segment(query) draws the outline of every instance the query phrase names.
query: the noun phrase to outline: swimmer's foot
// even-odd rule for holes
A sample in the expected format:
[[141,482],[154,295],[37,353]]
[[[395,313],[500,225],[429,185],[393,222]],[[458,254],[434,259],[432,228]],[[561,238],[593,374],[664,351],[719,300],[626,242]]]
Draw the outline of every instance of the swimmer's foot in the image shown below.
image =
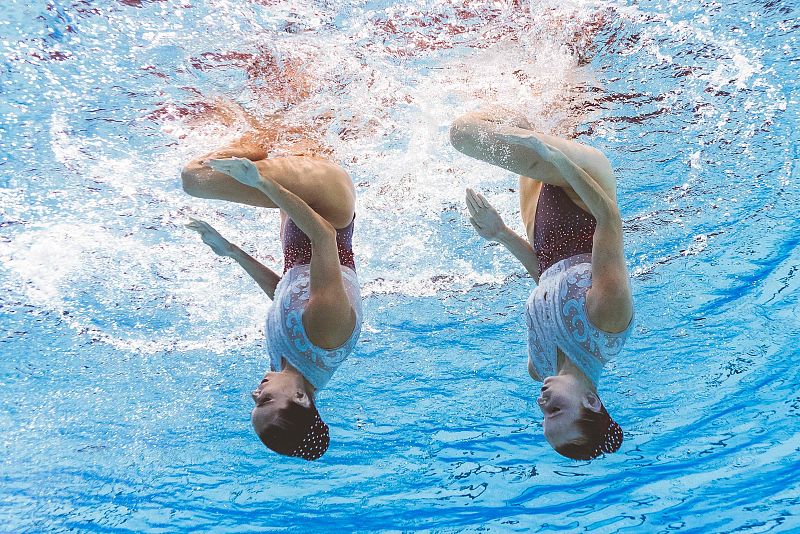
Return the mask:
[[240,146],[254,150],[261,150],[266,153],[275,142],[278,136],[276,132],[272,131],[258,130],[252,129],[241,136],[236,142]]
[[523,146],[532,149],[538,157],[547,162],[551,161],[555,156],[556,149],[547,144],[538,137],[533,131],[528,133],[499,134],[498,137],[509,144]]

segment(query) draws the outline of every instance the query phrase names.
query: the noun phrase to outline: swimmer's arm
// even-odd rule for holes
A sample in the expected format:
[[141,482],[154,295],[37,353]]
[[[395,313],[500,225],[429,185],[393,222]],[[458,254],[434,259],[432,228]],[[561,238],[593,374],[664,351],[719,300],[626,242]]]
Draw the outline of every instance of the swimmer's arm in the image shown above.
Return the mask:
[[[544,158],[551,162],[582,200],[596,220],[597,224],[593,238],[592,261],[592,287],[587,295],[586,304],[589,319],[602,330],[613,332],[622,331],[629,323],[633,313],[633,302],[624,252],[622,219],[617,204],[592,177],[557,149],[541,143]],[[610,164],[603,158],[606,164],[603,174],[608,177],[612,173]]]
[[310,239],[312,250],[310,273],[309,302],[303,314],[303,321],[311,341],[321,347],[333,348],[345,342],[355,328],[356,316],[345,288],[338,252],[335,227],[296,195],[274,180],[264,177],[255,187],[265,193]]
[[[558,149],[543,144],[549,151],[548,161],[554,166],[564,179],[585,204],[592,215],[597,221],[598,225],[606,224],[621,223],[619,211],[615,200],[609,196],[601,186],[600,183]],[[612,172],[608,163],[606,173],[611,176]]]
[[[598,180],[583,169],[558,148],[544,141],[541,135],[532,133],[521,135],[508,136],[509,142],[528,148],[531,152],[535,153],[538,160],[555,171],[561,180],[577,194],[597,221],[598,225],[619,220],[619,214],[616,202],[603,188]],[[598,150],[586,148],[587,152],[591,153],[594,174],[605,182],[614,182],[610,163]]]
[[633,314],[633,304],[632,295],[623,247],[622,225],[620,221],[602,225],[598,224],[593,239],[592,262],[592,286],[586,296],[586,309],[589,320],[602,330],[609,332],[620,332],[628,326]]
[[498,236],[497,241],[503,245],[508,250],[520,261],[527,271],[537,284],[539,283],[539,261],[535,251],[527,240],[512,230],[507,227]]
[[351,309],[345,291],[341,273],[336,237],[336,229],[332,224],[313,209],[301,198],[274,180],[262,174],[260,179],[254,186],[266,195],[310,238],[312,250],[312,258],[310,268],[310,286],[311,298],[329,298],[334,302],[341,302],[348,310],[339,310],[343,313],[350,313]]
[[271,299],[273,299],[276,287],[280,279],[279,275],[253,258],[223,237],[219,232],[206,222],[201,220],[190,218],[190,222],[185,226],[199,234],[203,242],[207,245],[219,256],[230,257],[237,261]]
[[[301,231],[307,235],[311,241],[313,249],[316,243],[318,247],[332,244],[338,266],[338,252],[336,248],[336,230],[331,223],[324,218],[311,207],[300,197],[282,185],[276,180],[260,172],[257,180],[251,186],[261,191],[295,223]],[[329,249],[322,252],[331,252]]]
[[281,278],[277,273],[262,264],[234,244],[230,244],[230,249],[227,255],[235,260],[260,287],[268,296],[271,300],[274,299],[275,290]]
[[[342,344],[353,331],[356,317],[346,291],[339,261],[335,227],[318,213],[302,198],[284,186],[268,172],[262,172],[256,164],[244,158],[211,159],[208,164],[212,170],[232,178],[237,182],[262,193],[276,207],[281,209],[311,241],[312,255],[310,270],[309,302],[303,314],[303,322],[311,341],[319,346],[332,348]],[[243,252],[234,257],[260,283],[263,273],[254,260],[249,260]]]
[[480,236],[487,240],[500,243],[507,249],[519,260],[538,284],[539,261],[538,257],[528,241],[506,226],[502,218],[497,211],[483,195],[468,188],[466,192],[466,203],[470,216],[470,222]]
[[[313,315],[311,308],[324,310],[329,318],[353,313],[345,289],[340,267],[335,227],[300,197],[283,185],[268,172],[262,172],[253,162],[239,158],[229,158],[209,161],[209,166],[214,170],[230,176],[239,182],[264,194],[274,205],[282,210],[311,241],[312,257],[310,268],[310,299],[309,306],[304,314],[308,327]],[[312,305],[316,301],[324,303],[320,306]]]

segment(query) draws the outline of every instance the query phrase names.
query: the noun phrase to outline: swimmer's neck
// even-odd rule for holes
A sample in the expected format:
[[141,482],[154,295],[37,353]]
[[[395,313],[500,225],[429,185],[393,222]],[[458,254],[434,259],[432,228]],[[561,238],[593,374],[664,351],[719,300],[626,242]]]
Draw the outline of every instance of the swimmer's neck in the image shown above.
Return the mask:
[[593,393],[597,394],[596,386],[586,376],[560,349],[557,349],[557,375],[569,375],[574,377],[588,389]]
[[309,397],[313,398],[316,391],[316,389],[305,377],[298,369],[293,366],[285,359],[283,359],[282,364],[282,369],[280,373],[292,376],[292,377],[302,381],[305,390]]

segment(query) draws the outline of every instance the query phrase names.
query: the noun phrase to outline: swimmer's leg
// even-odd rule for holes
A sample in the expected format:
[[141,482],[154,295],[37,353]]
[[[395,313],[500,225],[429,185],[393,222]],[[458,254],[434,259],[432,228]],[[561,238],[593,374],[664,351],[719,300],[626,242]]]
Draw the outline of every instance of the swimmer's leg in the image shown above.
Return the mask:
[[456,119],[451,126],[450,139],[454,148],[467,155],[500,167],[525,177],[530,177],[542,182],[566,188],[571,188],[569,182],[564,179],[562,172],[558,169],[538,151],[531,148],[529,140],[536,140],[560,151],[569,159],[584,170],[595,179],[608,194],[616,198],[614,178],[607,160],[600,151],[575,141],[535,132],[524,119],[489,111],[480,111],[466,114]]
[[332,162],[321,158],[298,156],[267,158],[266,151],[252,143],[240,141],[191,161],[183,169],[181,173],[183,188],[188,194],[200,198],[223,200],[257,207],[278,208],[277,204],[261,191],[241,183],[228,175],[214,170],[208,164],[209,160],[239,157],[251,160],[262,175],[276,182],[296,195],[336,228],[344,228],[353,220],[355,206],[355,191],[349,175],[340,167]]
[[206,165],[207,161],[211,159],[234,157],[242,157],[255,162],[267,158],[267,151],[251,138],[243,137],[222,148],[194,159],[184,166],[181,173],[182,185],[185,192],[192,196],[202,198],[223,200],[261,207],[277,207],[265,195],[251,188],[244,186],[229,176],[215,171]]

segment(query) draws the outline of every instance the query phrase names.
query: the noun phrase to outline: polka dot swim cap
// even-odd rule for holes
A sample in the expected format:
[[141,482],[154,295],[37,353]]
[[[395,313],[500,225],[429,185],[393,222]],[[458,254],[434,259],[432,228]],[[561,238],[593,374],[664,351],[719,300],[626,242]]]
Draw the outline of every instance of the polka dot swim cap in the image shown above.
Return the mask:
[[615,452],[620,448],[623,441],[623,433],[621,427],[613,420],[609,418],[609,423],[603,440],[593,452],[592,457],[594,458],[604,453],[611,453]]
[[319,459],[327,450],[330,442],[329,431],[328,425],[323,422],[317,413],[315,419],[308,432],[301,442],[289,455],[289,456],[302,458],[311,461]]

